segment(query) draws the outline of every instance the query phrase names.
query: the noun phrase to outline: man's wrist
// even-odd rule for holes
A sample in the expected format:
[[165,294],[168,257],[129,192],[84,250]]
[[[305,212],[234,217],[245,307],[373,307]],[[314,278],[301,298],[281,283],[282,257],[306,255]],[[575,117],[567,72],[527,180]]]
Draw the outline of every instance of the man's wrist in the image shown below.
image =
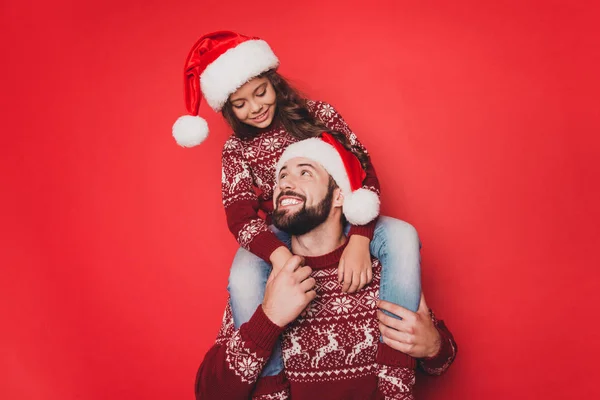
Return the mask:
[[426,357],[428,359],[432,359],[436,357],[439,353],[441,350],[441,336],[439,331],[435,328],[436,335],[437,335],[433,345],[431,349],[428,353]]
[[264,302],[261,306],[263,312],[267,319],[274,324],[283,329],[288,324],[283,321],[281,321],[272,314],[271,311],[268,306],[266,308],[264,304]]

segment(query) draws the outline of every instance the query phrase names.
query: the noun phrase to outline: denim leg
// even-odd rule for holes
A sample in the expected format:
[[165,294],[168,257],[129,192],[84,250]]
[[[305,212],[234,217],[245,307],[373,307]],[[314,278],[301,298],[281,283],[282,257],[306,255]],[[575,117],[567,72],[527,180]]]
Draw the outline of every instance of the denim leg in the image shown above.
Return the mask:
[[[243,248],[239,248],[235,256],[231,267],[228,285],[232,314],[235,328],[238,329],[243,323],[248,322],[258,307],[262,303],[264,296],[266,282],[272,269],[271,265],[257,256]],[[283,370],[283,361],[280,341],[278,340],[269,360],[263,369],[261,376],[269,376],[276,375]],[[279,230],[275,233],[285,243],[289,243],[289,236]]]
[[[414,312],[418,309],[421,294],[420,265],[420,241],[416,229],[408,223],[391,217],[380,216],[375,228],[374,237],[370,245],[371,253],[380,260],[382,267],[380,287],[380,299],[399,305]],[[399,317],[386,312],[386,314],[399,318]]]

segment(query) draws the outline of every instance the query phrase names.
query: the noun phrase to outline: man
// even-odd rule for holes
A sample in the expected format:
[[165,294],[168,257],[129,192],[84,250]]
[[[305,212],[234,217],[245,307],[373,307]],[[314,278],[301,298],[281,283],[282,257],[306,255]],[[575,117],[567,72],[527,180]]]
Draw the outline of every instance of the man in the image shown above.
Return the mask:
[[[373,259],[373,281],[361,291],[351,294],[340,292],[337,271],[340,257],[347,243],[343,227],[344,199],[352,194],[348,174],[354,173],[348,167],[351,153],[332,146],[319,138],[313,138],[288,146],[276,168],[278,184],[275,189],[273,224],[292,235],[292,257],[280,271],[272,273],[266,285],[264,299],[248,323],[235,330],[228,305],[216,343],[207,353],[197,375],[196,384],[196,399],[294,399],[412,399],[415,366],[419,365],[428,374],[442,374],[456,357],[456,344],[442,321],[437,321],[428,308],[423,297],[416,313],[378,299],[381,265]],[[281,336],[285,371],[277,376],[259,377],[279,336]],[[402,318],[398,320],[380,311],[385,310]]]

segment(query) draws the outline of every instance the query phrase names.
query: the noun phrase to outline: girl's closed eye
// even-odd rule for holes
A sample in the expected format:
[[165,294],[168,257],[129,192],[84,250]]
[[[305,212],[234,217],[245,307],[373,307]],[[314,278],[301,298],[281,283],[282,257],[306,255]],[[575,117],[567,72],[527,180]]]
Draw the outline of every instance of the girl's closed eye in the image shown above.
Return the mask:
[[245,103],[243,102],[238,102],[240,103],[233,104],[233,107],[240,109],[243,108],[243,107]]
[[263,92],[257,94],[258,97],[263,97],[266,93],[266,89],[262,91]]

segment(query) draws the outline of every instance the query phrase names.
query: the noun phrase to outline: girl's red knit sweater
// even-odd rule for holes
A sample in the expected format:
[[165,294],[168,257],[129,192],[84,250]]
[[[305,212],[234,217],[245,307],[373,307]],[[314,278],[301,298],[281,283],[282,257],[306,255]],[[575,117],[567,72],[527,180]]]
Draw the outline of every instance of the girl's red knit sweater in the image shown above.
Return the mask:
[[[273,208],[272,199],[275,182],[275,171],[276,163],[286,148],[297,140],[281,127],[274,126],[249,139],[241,139],[233,133],[224,145],[222,153],[222,198],[226,213],[228,226],[241,246],[268,262],[272,252],[279,247],[284,245],[268,228],[268,220]],[[319,119],[330,129],[345,134],[349,141],[366,152],[363,146],[341,116],[332,106],[324,102],[308,101],[308,108],[312,115]],[[371,162],[366,171],[366,177],[363,182],[363,187],[379,194],[379,182]],[[363,226],[352,226],[348,235],[357,234],[373,239],[375,221]],[[259,216],[259,209],[266,214],[267,221]],[[255,188],[261,192],[257,195]]]

